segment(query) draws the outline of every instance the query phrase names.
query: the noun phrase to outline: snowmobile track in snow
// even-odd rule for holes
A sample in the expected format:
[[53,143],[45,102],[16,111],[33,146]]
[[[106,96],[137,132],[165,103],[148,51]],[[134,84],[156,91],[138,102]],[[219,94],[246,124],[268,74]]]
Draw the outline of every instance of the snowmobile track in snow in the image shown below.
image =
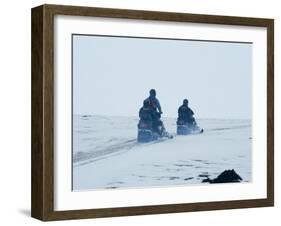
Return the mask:
[[[126,152],[135,147],[142,146],[146,146],[155,145],[155,144],[164,142],[168,140],[172,140],[176,138],[177,134],[172,133],[172,138],[164,137],[154,141],[146,143],[139,143],[138,144],[137,139],[131,139],[118,144],[115,144],[111,146],[102,149],[96,150],[94,151],[96,152],[83,152],[85,153],[78,152],[73,158],[73,163],[75,167],[78,166],[84,165],[100,160],[107,158],[111,156],[119,155]],[[198,133],[200,134],[191,134],[187,136],[192,136],[201,134],[203,133]]]
[[[119,155],[128,151],[135,147],[147,145],[153,145],[159,143],[161,143],[168,140],[175,140],[178,135],[173,133],[169,134],[174,138],[170,138],[165,137],[148,143],[139,143],[138,144],[137,139],[130,139],[123,142],[112,145],[105,148],[96,149],[94,152],[82,152],[84,153],[79,152],[75,155],[73,157],[73,163],[75,167],[78,166],[87,164],[100,160],[107,158],[111,156]],[[206,130],[202,130],[205,132],[186,135],[187,136],[192,136],[204,134],[208,134],[208,132],[228,130],[246,128],[250,126],[248,125],[240,125],[242,126],[237,126],[221,128],[215,128]],[[183,138],[184,136],[179,135]]]
[[[138,146],[151,145],[163,142],[170,139],[165,137],[148,143],[139,143],[138,144],[137,139],[131,139],[118,144],[115,144],[111,146],[102,149],[96,150],[94,151],[96,152],[87,152],[81,153],[78,152],[73,158],[73,162],[74,166],[78,166],[87,164],[103,159],[107,158],[111,156],[119,155],[130,150],[131,149]],[[173,137],[175,137],[175,134],[173,134]]]

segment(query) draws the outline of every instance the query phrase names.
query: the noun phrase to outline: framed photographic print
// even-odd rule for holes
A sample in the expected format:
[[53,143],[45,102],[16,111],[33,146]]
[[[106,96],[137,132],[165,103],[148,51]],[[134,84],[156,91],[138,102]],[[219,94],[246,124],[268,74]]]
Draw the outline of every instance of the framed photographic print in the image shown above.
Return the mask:
[[54,220],[123,216],[209,210],[273,206],[274,201],[274,19],[222,16],[100,8],[52,5],[43,5],[32,9],[32,216],[45,221]]

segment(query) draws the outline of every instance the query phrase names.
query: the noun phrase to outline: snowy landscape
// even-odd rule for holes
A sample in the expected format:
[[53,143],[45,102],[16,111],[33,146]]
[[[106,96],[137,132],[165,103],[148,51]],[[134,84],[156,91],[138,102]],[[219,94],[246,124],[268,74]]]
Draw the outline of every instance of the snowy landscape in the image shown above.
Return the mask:
[[[73,191],[80,191],[100,189],[137,188],[152,187],[181,186],[195,184],[202,184],[202,180],[208,177],[213,178],[217,176],[226,169],[234,169],[242,178],[244,182],[251,182],[251,121],[238,119],[197,119],[198,125],[205,129],[203,134],[184,136],[175,136],[174,139],[162,139],[150,143],[140,144],[136,141],[138,117],[126,117],[87,115],[73,115]],[[176,134],[176,118],[161,118],[168,132]]]

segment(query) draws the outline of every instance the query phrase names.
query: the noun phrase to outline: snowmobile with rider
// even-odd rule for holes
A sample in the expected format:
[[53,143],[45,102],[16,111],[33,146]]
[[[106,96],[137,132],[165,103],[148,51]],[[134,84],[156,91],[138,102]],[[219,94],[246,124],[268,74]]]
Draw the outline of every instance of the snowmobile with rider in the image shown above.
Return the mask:
[[161,111],[161,106],[159,101],[156,97],[156,90],[152,89],[148,98],[144,100],[143,105],[143,106],[139,111],[139,117],[140,119],[138,125],[138,136],[137,138],[138,142],[150,142],[164,137],[168,138],[172,138],[172,136],[167,132],[161,119],[162,109]]
[[191,108],[189,108],[187,99],[183,99],[183,104],[179,107],[178,111],[177,126],[177,135],[181,135],[196,134],[203,133],[203,129],[202,129],[198,126],[194,117],[194,113]]

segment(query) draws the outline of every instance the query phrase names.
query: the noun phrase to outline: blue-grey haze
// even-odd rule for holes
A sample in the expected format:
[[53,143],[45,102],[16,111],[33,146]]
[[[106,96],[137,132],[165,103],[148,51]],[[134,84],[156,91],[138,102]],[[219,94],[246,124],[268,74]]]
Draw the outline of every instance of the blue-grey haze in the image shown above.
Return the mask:
[[73,114],[80,114],[126,116],[137,116],[138,111],[151,88],[155,88],[165,116],[170,117],[176,117],[178,108],[184,98],[189,99],[190,105],[198,118],[238,118],[251,119],[252,109],[252,44],[246,43],[211,42],[203,41],[171,40],[116,37],[73,35]]

